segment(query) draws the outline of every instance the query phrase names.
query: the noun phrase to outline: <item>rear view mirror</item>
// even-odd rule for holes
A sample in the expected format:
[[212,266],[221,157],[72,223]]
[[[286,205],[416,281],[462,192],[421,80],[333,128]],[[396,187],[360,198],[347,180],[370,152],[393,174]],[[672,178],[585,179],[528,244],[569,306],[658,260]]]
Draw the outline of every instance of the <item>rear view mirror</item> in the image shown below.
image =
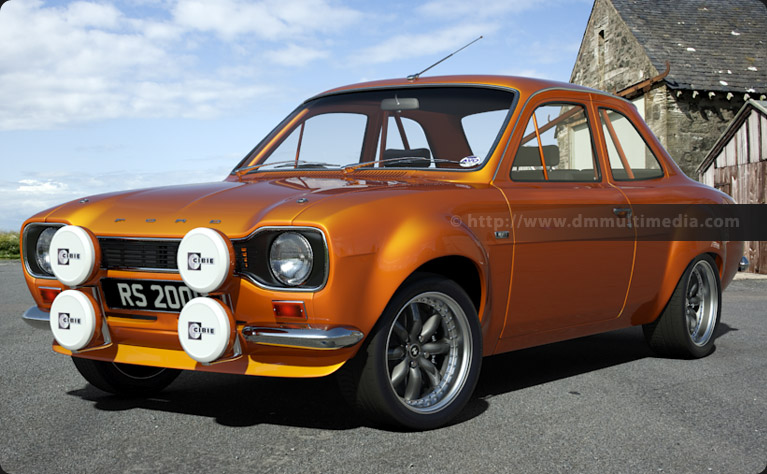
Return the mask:
[[419,109],[419,100],[416,98],[397,98],[395,95],[395,98],[391,98],[383,99],[381,103],[381,109],[385,111],[394,111],[411,110],[415,110]]

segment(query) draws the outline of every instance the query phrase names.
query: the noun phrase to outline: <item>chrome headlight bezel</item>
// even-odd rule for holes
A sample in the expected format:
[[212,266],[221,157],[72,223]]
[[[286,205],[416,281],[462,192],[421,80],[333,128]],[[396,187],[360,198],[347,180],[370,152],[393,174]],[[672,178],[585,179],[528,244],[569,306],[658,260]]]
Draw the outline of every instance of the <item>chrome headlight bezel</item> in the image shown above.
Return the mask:
[[[242,239],[233,239],[232,243],[235,250],[236,260],[235,273],[249,280],[261,288],[272,290],[287,291],[320,291],[327,283],[329,262],[327,241],[323,232],[318,228],[303,226],[268,226],[259,228],[247,237]],[[271,268],[270,257],[273,243],[281,235],[287,233],[297,233],[309,243],[312,255],[312,267],[304,281],[293,286],[289,285],[277,278]]]
[[60,223],[31,223],[24,227],[22,234],[22,250],[21,254],[27,273],[36,278],[55,280],[56,279],[52,272],[42,266],[38,260],[38,245],[41,234],[48,229],[54,229],[54,232],[66,224]]

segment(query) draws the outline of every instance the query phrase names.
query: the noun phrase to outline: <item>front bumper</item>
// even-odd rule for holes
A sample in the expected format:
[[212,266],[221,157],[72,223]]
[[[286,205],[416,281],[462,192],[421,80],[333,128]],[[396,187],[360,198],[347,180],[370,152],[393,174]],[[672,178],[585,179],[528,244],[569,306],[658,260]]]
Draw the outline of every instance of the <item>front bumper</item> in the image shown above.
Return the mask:
[[42,311],[35,305],[26,310],[22,315],[22,319],[28,324],[38,329],[50,329],[50,321],[49,323],[50,316],[49,312]]
[[[355,328],[343,327],[315,328],[284,328],[247,326],[242,329],[242,334],[245,340],[257,344],[292,348],[322,350],[335,350],[353,346],[364,338],[364,334]],[[32,306],[23,313],[22,319],[33,327],[40,329],[50,329],[50,313],[41,310],[36,306]]]
[[335,327],[325,329],[317,328],[275,328],[246,326],[241,332],[247,341],[259,344],[293,348],[324,350],[335,350],[353,346],[363,339],[364,334],[355,328]]

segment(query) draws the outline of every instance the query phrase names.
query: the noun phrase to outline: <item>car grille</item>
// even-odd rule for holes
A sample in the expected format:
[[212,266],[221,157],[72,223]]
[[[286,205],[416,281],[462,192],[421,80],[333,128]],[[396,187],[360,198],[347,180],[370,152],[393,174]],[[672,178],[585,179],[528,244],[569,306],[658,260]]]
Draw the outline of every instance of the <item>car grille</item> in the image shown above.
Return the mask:
[[176,258],[180,240],[147,240],[112,238],[98,238],[102,254],[102,268],[111,269],[135,269],[166,272],[178,270]]
[[[146,271],[165,272],[178,272],[176,257],[181,240],[150,240],[111,238],[98,238],[102,254],[102,268],[109,269],[138,269]],[[235,245],[236,272],[248,267],[248,251],[247,247]]]

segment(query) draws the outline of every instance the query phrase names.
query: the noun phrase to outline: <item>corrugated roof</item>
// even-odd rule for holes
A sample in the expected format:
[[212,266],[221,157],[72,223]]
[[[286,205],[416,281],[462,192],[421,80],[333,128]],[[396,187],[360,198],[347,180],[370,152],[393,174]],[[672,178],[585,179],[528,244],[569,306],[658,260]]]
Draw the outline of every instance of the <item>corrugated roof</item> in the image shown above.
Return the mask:
[[671,63],[671,72],[666,81],[671,88],[713,91],[767,93],[767,6],[759,0],[611,0],[621,17],[645,49],[657,71],[664,71],[666,60]]

